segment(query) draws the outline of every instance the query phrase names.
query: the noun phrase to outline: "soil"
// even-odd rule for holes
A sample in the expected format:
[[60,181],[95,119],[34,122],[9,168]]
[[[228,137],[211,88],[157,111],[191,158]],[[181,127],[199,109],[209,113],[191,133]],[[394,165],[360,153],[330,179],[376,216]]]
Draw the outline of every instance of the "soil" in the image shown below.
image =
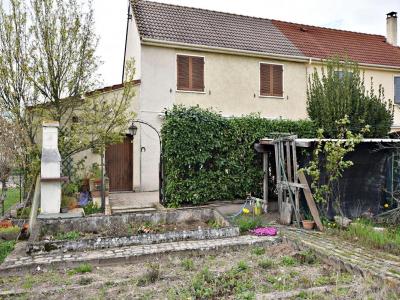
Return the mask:
[[[158,259],[154,258],[151,262],[144,261],[131,264],[125,263],[111,266],[93,267],[92,271],[83,274],[66,269],[60,270],[41,270],[16,276],[0,278],[0,294],[9,291],[14,291],[13,297],[25,299],[196,299],[194,279],[208,280],[199,276],[205,269],[217,278],[235,270],[241,279],[235,282],[241,286],[221,290],[217,297],[205,296],[207,292],[212,296],[212,290],[221,287],[200,285],[204,287],[201,295],[197,295],[197,299],[254,299],[259,295],[268,295],[274,299],[281,293],[293,292],[295,296],[284,299],[388,299],[388,290],[383,285],[372,280],[355,275],[344,273],[317,260],[306,263],[291,259],[302,253],[286,245],[279,245],[265,248],[251,247],[238,250],[227,250],[216,255],[205,253],[198,255],[182,254],[166,255]],[[326,287],[332,289],[329,293],[316,289]],[[262,262],[271,262],[271,265],[263,265]]]

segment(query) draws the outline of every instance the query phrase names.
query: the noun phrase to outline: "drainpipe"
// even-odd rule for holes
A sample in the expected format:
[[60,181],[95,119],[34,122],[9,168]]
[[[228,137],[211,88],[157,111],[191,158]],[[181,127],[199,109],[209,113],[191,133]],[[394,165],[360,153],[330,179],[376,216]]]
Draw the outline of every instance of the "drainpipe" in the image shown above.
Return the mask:
[[129,28],[129,23],[132,19],[131,8],[131,4],[129,0],[128,9],[127,19],[126,34],[125,42],[124,53],[123,64],[122,79],[122,83],[124,83],[124,79],[125,68],[126,60],[127,44]]

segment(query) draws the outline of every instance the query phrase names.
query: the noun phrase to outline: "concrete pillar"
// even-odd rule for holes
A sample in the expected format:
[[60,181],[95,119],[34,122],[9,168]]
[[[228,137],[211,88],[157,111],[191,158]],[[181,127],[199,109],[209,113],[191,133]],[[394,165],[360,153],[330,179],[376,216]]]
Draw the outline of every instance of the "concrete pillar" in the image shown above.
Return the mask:
[[60,213],[61,203],[61,157],[58,148],[58,132],[59,122],[43,122],[43,129],[42,155],[41,164],[41,214],[56,214]]

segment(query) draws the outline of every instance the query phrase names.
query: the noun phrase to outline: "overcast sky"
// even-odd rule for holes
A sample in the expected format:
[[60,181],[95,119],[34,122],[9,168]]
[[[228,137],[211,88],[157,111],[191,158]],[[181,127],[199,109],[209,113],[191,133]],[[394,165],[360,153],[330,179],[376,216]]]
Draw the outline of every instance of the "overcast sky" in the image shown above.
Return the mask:
[[[386,35],[386,13],[393,11],[400,12],[400,0],[277,0],[154,0],[158,2],[169,3],[234,13],[307,24],[377,34]],[[98,53],[103,63],[100,69],[104,85],[110,85],[120,83],[121,79],[124,49],[125,40],[128,0],[93,0],[96,17],[96,29],[100,39]]]

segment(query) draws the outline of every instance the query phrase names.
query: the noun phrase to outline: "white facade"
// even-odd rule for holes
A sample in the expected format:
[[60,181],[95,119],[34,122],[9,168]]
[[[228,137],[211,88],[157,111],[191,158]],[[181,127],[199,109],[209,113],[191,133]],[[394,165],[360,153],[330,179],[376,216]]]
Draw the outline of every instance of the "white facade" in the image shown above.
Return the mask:
[[[189,106],[198,105],[204,108],[212,108],[225,116],[239,116],[257,112],[264,118],[307,119],[306,103],[307,77],[316,68],[320,68],[322,60],[294,57],[287,57],[234,50],[208,47],[197,45],[184,45],[170,42],[152,41],[140,38],[134,17],[130,23],[128,33],[126,59],[134,58],[136,65],[136,79],[141,80],[137,102],[137,118],[150,123],[159,130],[161,129],[163,112],[176,104],[180,104]],[[151,191],[158,189],[159,140],[155,132],[142,124],[134,141],[134,190]],[[205,61],[204,92],[187,92],[177,91],[177,54],[203,56]],[[261,97],[259,90],[259,63],[283,64],[283,97]],[[394,76],[400,76],[400,68],[360,65],[365,74],[365,80],[368,87],[372,76],[377,91],[379,83],[384,86],[386,99],[394,99]],[[395,112],[394,128],[400,128],[400,109],[396,105]]]

